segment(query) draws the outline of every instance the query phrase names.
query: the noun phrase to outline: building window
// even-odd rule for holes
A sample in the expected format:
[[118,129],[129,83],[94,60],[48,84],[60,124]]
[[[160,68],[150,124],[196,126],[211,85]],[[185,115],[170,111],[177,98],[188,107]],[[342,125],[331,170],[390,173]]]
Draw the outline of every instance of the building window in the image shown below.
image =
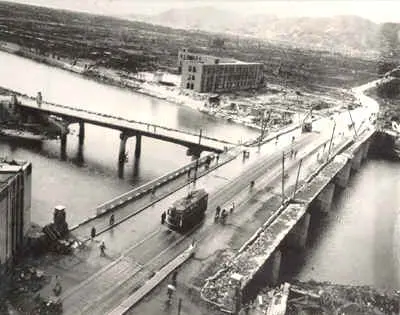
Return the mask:
[[192,76],[192,80],[195,80],[195,76],[193,74]]
[[194,90],[192,89],[194,89],[194,84],[192,82],[190,85],[190,89]]
[[194,65],[193,67],[193,71],[195,74],[196,70],[196,67]]
[[191,88],[190,87],[190,83],[187,83],[186,86],[187,89]]
[[188,72],[191,72],[192,70],[192,66],[190,64],[188,67]]

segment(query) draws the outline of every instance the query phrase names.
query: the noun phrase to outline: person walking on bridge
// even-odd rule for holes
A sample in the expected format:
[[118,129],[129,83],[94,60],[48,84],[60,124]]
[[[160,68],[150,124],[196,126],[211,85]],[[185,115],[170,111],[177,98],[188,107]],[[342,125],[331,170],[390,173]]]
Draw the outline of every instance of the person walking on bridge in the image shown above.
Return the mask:
[[165,211],[164,210],[161,216],[161,224],[164,224],[165,223],[166,215]]
[[99,247],[100,249],[100,256],[104,257],[105,255],[105,251],[106,247],[104,242],[103,240]]
[[96,228],[94,227],[92,227],[91,232],[91,239],[93,240],[96,235]]
[[110,217],[109,221],[109,225],[112,226],[113,226],[115,222],[115,218],[113,213]]

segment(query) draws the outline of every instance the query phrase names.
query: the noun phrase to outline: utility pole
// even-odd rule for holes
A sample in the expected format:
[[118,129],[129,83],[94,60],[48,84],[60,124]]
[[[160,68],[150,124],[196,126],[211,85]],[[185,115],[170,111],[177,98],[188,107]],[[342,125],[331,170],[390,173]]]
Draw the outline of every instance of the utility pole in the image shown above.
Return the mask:
[[350,110],[348,110],[348,111],[351,121],[355,135],[356,139],[358,137],[357,132],[355,128],[355,125],[353,120],[352,117]]
[[285,197],[284,191],[285,169],[284,160],[285,162],[285,152],[282,152],[282,205],[283,205]]
[[[194,185],[195,185],[197,178],[197,174],[199,161],[200,155],[198,156],[196,156],[195,174],[194,175],[194,183],[193,181]],[[199,141],[198,143],[200,146],[202,134],[202,129],[200,129],[199,137]]]
[[180,315],[181,313],[182,302],[182,298],[179,298],[178,303],[178,311],[177,315]]
[[292,199],[295,199],[295,197],[297,189],[299,177],[301,167],[303,159],[300,159],[298,169],[295,185]]
[[332,143],[335,130],[336,126],[336,121],[334,121],[334,124],[331,137],[329,145],[327,160],[329,159],[331,150]]

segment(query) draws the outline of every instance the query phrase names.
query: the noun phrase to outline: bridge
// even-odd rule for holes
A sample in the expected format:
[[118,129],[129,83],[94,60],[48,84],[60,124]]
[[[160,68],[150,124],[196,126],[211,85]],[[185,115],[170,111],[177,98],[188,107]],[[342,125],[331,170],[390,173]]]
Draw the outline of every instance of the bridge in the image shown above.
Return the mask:
[[[66,150],[68,129],[68,125],[75,123],[79,123],[79,145],[84,144],[85,132],[85,123],[91,124],[120,131],[120,144],[118,160],[120,171],[125,161],[126,151],[126,143],[129,137],[136,137],[135,154],[136,158],[140,157],[141,151],[141,138],[144,136],[173,143],[184,146],[188,148],[187,154],[198,158],[203,151],[207,151],[220,153],[235,145],[231,142],[203,135],[201,131],[197,133],[179,130],[163,126],[120,117],[64,105],[47,102],[42,102],[41,96],[36,98],[25,96],[18,96],[18,98],[12,97],[10,102],[8,102],[9,107],[16,111],[22,112],[26,115],[33,115],[38,114],[52,115],[46,118],[60,127],[61,133],[61,158],[66,159]],[[59,120],[51,116],[56,116],[62,120]]]

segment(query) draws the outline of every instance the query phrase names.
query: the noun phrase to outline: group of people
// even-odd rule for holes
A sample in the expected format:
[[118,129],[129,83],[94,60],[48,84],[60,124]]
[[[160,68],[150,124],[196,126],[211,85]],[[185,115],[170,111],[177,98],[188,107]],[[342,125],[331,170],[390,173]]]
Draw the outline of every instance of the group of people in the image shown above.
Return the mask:
[[[105,250],[106,248],[105,243],[106,242],[102,241],[99,247],[100,251],[100,256],[105,256]],[[115,215],[113,214],[112,213],[109,219],[109,223],[110,227],[113,227],[115,223]],[[91,239],[93,240],[97,234],[96,228],[94,227],[92,227],[91,232]]]
[[[225,224],[227,216],[228,216],[228,212],[225,208],[223,209],[222,210],[220,206],[217,206],[216,209],[214,220],[214,221],[218,223]],[[231,208],[229,209],[229,213],[232,214],[234,210],[235,206],[234,202],[233,201]]]

